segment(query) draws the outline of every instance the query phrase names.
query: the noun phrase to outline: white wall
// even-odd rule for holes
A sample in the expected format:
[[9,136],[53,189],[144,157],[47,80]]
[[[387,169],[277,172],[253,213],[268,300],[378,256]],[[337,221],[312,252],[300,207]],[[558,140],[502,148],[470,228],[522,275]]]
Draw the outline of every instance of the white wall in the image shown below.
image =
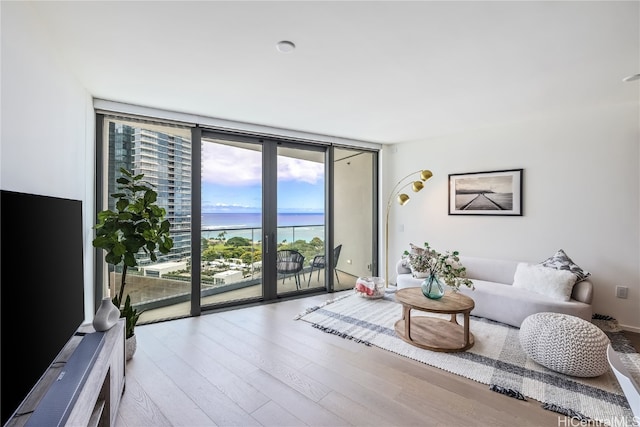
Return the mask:
[[94,189],[94,119],[91,96],[65,67],[63,60],[55,56],[55,48],[49,45],[45,34],[28,4],[21,2],[1,2],[1,46],[2,50],[1,77],[0,183],[1,189],[83,200],[84,233],[85,311],[87,319],[93,318],[93,250],[91,242],[94,213],[93,199]]
[[[501,258],[534,262],[542,261],[562,248],[577,264],[591,272],[595,289],[594,312],[615,317],[625,329],[640,332],[640,209],[639,103],[572,112],[564,115],[442,137],[424,141],[399,144],[384,148],[385,176],[383,200],[387,199],[391,187],[401,178],[412,171],[424,168],[432,170],[434,175],[420,193],[413,195],[411,203],[404,206],[393,205],[390,222],[390,269],[395,283],[395,263],[410,242],[421,245],[426,241],[439,250],[458,250],[464,255]],[[448,216],[448,174],[511,169],[524,168],[524,217],[478,216]],[[628,299],[615,298],[615,286],[626,286],[630,289]]]

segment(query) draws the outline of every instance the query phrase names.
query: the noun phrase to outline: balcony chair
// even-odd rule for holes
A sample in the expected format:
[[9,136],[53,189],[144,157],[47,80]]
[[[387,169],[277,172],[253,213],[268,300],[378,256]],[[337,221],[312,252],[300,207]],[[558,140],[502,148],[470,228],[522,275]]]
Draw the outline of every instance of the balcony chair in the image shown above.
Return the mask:
[[[296,283],[296,289],[301,289],[299,274],[303,269],[305,257],[299,252],[295,250],[279,250],[277,253],[277,273],[283,275],[283,285],[286,275],[293,275]],[[304,279],[304,272],[303,274],[303,281]]]
[[[310,277],[308,283],[308,287],[310,286],[310,282],[311,278],[314,268],[318,270],[318,282],[319,280],[320,270],[325,268],[326,264],[325,255],[316,255],[313,259],[311,263]],[[340,244],[334,249],[333,254],[333,267],[336,277],[338,284],[340,284],[336,268],[340,254],[341,250],[342,244]]]

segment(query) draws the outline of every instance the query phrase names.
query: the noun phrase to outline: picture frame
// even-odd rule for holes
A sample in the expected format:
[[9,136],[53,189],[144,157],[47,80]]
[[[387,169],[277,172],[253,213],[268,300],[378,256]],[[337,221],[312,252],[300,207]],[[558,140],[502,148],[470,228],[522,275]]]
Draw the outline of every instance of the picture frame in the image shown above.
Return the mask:
[[523,169],[512,169],[495,171],[449,174],[449,192],[448,211],[449,215],[474,215],[497,216],[523,216]]

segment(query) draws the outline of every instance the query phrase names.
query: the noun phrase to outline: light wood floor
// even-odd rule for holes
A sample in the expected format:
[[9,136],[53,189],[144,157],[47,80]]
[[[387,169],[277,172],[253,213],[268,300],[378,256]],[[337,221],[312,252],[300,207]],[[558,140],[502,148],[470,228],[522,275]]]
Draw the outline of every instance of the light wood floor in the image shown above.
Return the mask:
[[349,426],[547,426],[572,425],[563,417],[541,408],[540,403],[532,400],[520,401],[488,390],[486,386],[375,347],[370,347],[318,331],[305,322],[293,320],[294,316],[309,307],[341,294],[315,296],[136,327],[138,349],[126,370],[126,388],[118,414],[117,427],[165,426]]

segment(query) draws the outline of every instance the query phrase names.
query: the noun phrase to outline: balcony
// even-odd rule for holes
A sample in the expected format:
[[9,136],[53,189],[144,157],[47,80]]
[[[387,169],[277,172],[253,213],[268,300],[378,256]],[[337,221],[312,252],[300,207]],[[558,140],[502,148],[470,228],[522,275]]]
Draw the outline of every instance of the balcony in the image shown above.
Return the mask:
[[[202,254],[200,296],[202,305],[223,304],[227,302],[260,298],[262,294],[261,228],[202,229],[203,249]],[[191,294],[191,267],[190,251],[181,251],[188,255],[181,259],[166,258],[157,263],[140,265],[137,269],[128,269],[125,292],[131,296],[132,304],[143,312],[139,320],[140,324],[189,315]],[[278,227],[278,248],[296,249],[305,256],[304,268],[299,274],[302,290],[325,287],[325,270],[314,269],[311,276],[311,262],[314,256],[324,253],[324,242],[316,236],[324,236],[324,225],[309,225]],[[278,276],[278,295],[296,291],[295,279],[292,275]],[[357,277],[338,271],[340,283],[335,283],[336,289],[351,289]],[[119,290],[120,276],[119,272],[110,271],[111,296]],[[181,230],[173,233],[176,243],[182,240],[181,236],[189,236],[192,230]],[[248,242],[247,246],[231,246],[243,242]],[[180,248],[174,246],[175,252],[180,253]]]

